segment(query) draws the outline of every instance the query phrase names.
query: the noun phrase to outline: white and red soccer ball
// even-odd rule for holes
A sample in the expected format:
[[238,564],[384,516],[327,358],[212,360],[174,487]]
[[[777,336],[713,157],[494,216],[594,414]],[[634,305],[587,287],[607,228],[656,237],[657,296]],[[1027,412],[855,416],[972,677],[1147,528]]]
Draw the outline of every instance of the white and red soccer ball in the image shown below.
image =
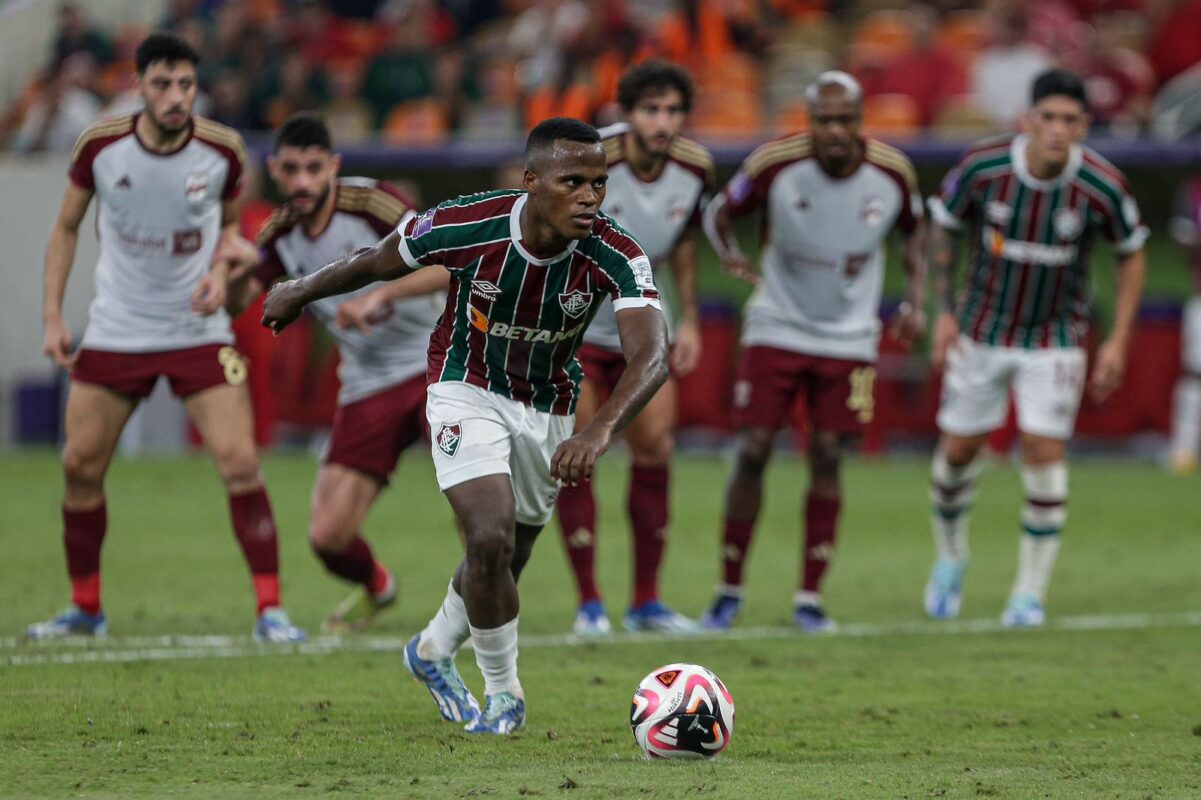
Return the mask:
[[653,671],[643,679],[633,697],[631,709],[631,724],[636,741],[649,758],[711,758],[722,752],[728,744],[734,730],[735,710],[733,700],[727,688],[713,672],[699,665],[678,663],[664,666]]

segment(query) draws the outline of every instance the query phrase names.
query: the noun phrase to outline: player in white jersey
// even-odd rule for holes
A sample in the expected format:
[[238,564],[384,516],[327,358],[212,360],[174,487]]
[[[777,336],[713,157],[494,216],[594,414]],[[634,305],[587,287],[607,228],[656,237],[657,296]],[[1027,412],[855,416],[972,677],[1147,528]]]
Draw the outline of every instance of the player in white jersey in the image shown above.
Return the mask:
[[[813,131],[773,141],[754,151],[705,213],[706,231],[728,270],[757,284],[747,305],[741,337],[742,353],[734,393],[735,417],[742,431],[736,464],[727,488],[723,549],[724,581],[701,624],[718,629],[731,625],[741,606],[743,567],[762,499],[762,479],[777,434],[799,397],[805,403],[809,432],[810,485],[804,508],[805,536],[799,592],[794,597],[794,620],[803,632],[820,632],[833,628],[820,598],[821,582],[833,553],[841,501],[840,459],[873,415],[874,366],[881,327],[879,311],[883,280],[885,239],[894,227],[902,234],[907,282],[905,300],[898,311],[896,329],[902,341],[910,342],[922,331],[921,202],[913,166],[898,150],[859,135],[862,105],[859,83],[843,72],[826,72],[806,92]],[[732,218],[759,209],[765,217],[761,273],[755,273],[733,237]]]
[[1172,419],[1172,439],[1168,466],[1179,475],[1193,474],[1198,464],[1198,454],[1201,449],[1201,176],[1195,176],[1180,187],[1171,223],[1171,236],[1183,251],[1193,278],[1194,293],[1184,306],[1181,324],[1181,373],[1174,388]]
[[[671,355],[671,371],[679,377],[693,371],[700,356],[699,314],[696,297],[696,244],[691,230],[714,183],[714,161],[706,149],[680,135],[693,100],[693,83],[685,69],[665,61],[651,60],[631,68],[621,77],[617,95],[627,121],[601,131],[610,170],[604,210],[641,244],[654,267],[656,285],[676,300],[662,299],[670,324],[669,306],[678,310]],[[672,456],[677,400],[675,382],[670,379],[624,431],[631,461],[627,508],[633,541],[633,592],[623,624],[629,630],[690,631],[696,623],[664,606],[659,600],[658,577],[668,534],[669,463]],[[580,635],[606,634],[611,630],[594,575],[598,510],[591,482],[563,488],[556,503],[562,534],[579,592],[579,609],[573,630]],[[583,428],[620,378],[626,366],[613,307],[605,303],[587,329],[578,356],[585,373],[576,414],[576,427]]]
[[[73,606],[50,621],[29,626],[28,635],[38,638],[77,634],[103,635],[107,628],[100,601],[100,552],[107,526],[104,479],[121,432],[140,400],[149,395],[159,377],[166,376],[212,455],[227,490],[234,530],[252,573],[259,615],[253,633],[263,641],[297,641],[305,638],[280,609],[276,528],[257,459],[246,364],[236,350],[224,304],[229,263],[216,255],[220,241],[236,237],[237,199],[244,162],[243,141],[235,131],[191,114],[196,94],[196,52],[173,34],[154,33],[139,45],[136,58],[144,110],[134,115],[102,120],[83,133],[73,155],[65,197],[48,244],[45,266],[44,351],[61,366],[73,370],[66,411],[64,537],[73,592]],[[96,272],[96,292],[80,349],[73,354],[71,335],[60,312],[80,226],[94,195],[99,201],[97,225],[102,251]]]
[[[309,539],[314,552],[332,574],[361,586],[325,620],[323,630],[339,633],[365,628],[380,611],[394,603],[397,594],[395,576],[374,555],[361,530],[372,504],[389,481],[402,452],[421,439],[425,431],[426,351],[441,308],[428,293],[444,287],[450,279],[445,270],[433,269],[374,290],[364,289],[347,298],[329,298],[312,303],[312,311],[334,337],[340,353],[338,406],[312,497]],[[387,183],[361,178],[337,178],[341,158],[333,151],[330,133],[320,115],[300,113],[287,120],[277,133],[268,171],[286,202],[260,230],[257,248],[247,242],[240,247],[239,267],[247,269],[246,277],[231,284],[229,312],[239,313],[277,279],[302,277],[361,247],[369,247],[395,228],[410,209],[408,201]]]

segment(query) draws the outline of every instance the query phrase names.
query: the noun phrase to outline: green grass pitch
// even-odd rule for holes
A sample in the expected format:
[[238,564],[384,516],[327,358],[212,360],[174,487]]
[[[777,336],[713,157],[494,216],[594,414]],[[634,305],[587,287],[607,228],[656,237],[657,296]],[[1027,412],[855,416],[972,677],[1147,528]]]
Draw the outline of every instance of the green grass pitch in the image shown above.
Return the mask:
[[[402,581],[401,604],[370,634],[381,649],[268,650],[249,644],[253,601],[215,474],[203,458],[118,461],[108,481],[110,525],[104,556],[106,604],[112,637],[102,648],[20,643],[23,625],[56,611],[67,599],[59,524],[60,475],[52,453],[24,452],[0,457],[3,563],[0,600],[0,797],[534,797],[561,798],[1192,798],[1201,797],[1201,494],[1196,480],[1169,479],[1146,465],[1094,461],[1074,465],[1069,527],[1049,603],[1053,626],[1040,632],[998,632],[994,626],[1012,578],[1017,547],[1018,480],[1000,465],[986,472],[975,511],[964,618],[981,624],[947,628],[922,620],[919,596],[932,555],[927,516],[926,463],[913,459],[849,464],[840,550],[827,585],[827,607],[852,635],[806,638],[785,631],[796,573],[803,465],[781,457],[770,472],[767,504],[753,552],[742,628],[758,637],[568,646],[554,639],[570,627],[575,597],[556,529],[546,531],[523,582],[521,670],[529,705],[529,728],[511,739],[472,738],[438,719],[429,697],[404,674],[395,645],[421,627],[440,599],[460,545],[424,454],[410,455],[370,520],[367,533]],[[724,678],[737,703],[737,723],[729,750],[713,764],[642,761],[626,722],[631,692],[646,672],[672,660],[703,663]],[[699,614],[713,589],[725,462],[688,456],[675,469],[672,538],[665,571],[664,600],[684,611]],[[346,593],[308,554],[304,535],[314,463],[295,456],[269,458],[264,467],[281,528],[285,599],[294,618],[315,633],[321,617]],[[628,592],[628,538],[621,517],[625,481],[617,455],[606,458],[602,475],[601,575],[611,615],[620,616]],[[229,647],[156,644],[156,636],[219,634]],[[469,651],[459,661],[477,694],[483,688]],[[108,656],[129,661],[41,663]]]

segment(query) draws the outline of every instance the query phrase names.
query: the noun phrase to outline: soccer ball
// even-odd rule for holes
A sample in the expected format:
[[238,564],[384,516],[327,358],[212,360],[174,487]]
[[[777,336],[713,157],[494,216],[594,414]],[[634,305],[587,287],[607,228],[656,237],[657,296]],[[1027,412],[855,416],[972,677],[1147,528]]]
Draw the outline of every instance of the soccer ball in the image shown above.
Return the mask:
[[631,709],[631,724],[636,741],[648,758],[710,758],[719,754],[728,745],[734,728],[735,710],[732,697],[722,681],[712,672],[703,666],[678,663],[664,666],[653,671],[642,680],[633,697]]

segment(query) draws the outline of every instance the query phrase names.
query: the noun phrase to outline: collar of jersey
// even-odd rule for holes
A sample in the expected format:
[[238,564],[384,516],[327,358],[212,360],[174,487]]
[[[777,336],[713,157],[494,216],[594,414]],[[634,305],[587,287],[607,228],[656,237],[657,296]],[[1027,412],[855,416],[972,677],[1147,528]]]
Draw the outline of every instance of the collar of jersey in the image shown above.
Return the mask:
[[520,194],[517,199],[510,213],[510,235],[513,245],[525,260],[532,264],[540,266],[546,266],[561,260],[573,253],[578,244],[578,240],[571,240],[567,248],[555,255],[544,259],[537,258],[522,245],[522,233],[520,223],[520,214],[528,198],[528,194]]
[[1011,144],[1011,157],[1014,171],[1022,182],[1037,190],[1047,190],[1066,185],[1073,179],[1078,171],[1083,159],[1082,147],[1078,144],[1074,144],[1070,146],[1068,159],[1063,170],[1055,178],[1048,180],[1038,179],[1030,173],[1026,158],[1026,152],[1030,138],[1028,134],[1023,133],[1015,136]]

